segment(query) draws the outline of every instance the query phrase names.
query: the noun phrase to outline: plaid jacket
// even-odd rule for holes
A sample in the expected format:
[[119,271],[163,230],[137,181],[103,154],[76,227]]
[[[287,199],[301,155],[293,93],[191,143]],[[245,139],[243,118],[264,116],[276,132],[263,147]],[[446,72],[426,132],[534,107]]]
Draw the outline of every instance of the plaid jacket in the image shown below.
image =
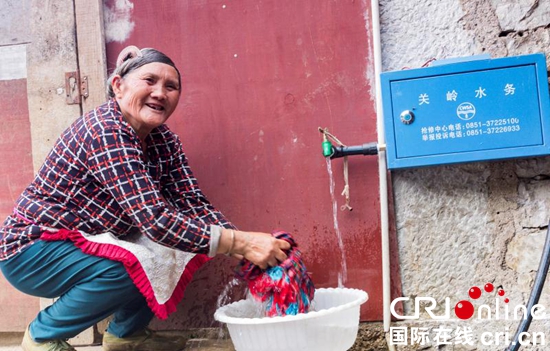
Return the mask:
[[179,138],[164,125],[153,130],[147,138],[148,146],[146,159],[137,135],[123,117],[115,100],[111,100],[76,120],[59,138],[33,181],[23,192],[15,204],[14,213],[8,217],[0,228],[0,260],[8,259],[38,239],[45,228],[61,228],[82,231],[92,235],[109,231],[118,237],[139,231],[160,244],[193,253],[209,253],[211,234],[216,229],[211,226],[233,227],[220,212],[213,207],[202,193],[187,163]]

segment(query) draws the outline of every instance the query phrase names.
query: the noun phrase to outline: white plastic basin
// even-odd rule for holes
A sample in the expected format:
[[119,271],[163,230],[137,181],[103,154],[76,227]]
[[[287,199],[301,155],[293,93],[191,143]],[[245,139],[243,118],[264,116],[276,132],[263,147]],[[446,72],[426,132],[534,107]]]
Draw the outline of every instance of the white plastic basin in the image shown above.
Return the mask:
[[314,311],[304,314],[280,317],[268,317],[258,318],[258,307],[254,301],[247,299],[238,301],[220,308],[215,313],[214,317],[218,322],[226,323],[236,351],[347,351],[354,343],[358,333],[360,305],[369,299],[367,293],[361,290],[344,288],[315,289]]

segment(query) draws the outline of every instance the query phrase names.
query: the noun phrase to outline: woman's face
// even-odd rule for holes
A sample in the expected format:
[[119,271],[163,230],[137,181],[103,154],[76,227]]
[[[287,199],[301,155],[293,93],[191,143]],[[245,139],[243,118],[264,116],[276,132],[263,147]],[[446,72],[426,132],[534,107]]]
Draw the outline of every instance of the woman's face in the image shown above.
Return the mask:
[[121,109],[123,115],[142,140],[155,128],[166,122],[175,109],[178,103],[180,95],[179,77],[176,69],[169,65],[163,63],[153,62],[142,66],[127,74],[122,78],[119,76],[115,76],[112,81],[112,85],[115,97]]

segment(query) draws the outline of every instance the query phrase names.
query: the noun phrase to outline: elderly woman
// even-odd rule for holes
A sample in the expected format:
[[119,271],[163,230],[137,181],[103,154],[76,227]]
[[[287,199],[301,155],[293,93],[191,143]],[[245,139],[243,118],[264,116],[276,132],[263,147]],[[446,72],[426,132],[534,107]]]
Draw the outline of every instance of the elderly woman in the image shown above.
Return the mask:
[[[23,192],[15,204],[14,211],[0,227],[0,267],[5,278],[16,288],[27,294],[48,298],[59,297],[51,306],[41,311],[27,328],[22,344],[23,350],[74,350],[66,340],[107,317],[114,315],[103,337],[104,350],[180,350],[185,340],[157,336],[145,327],[164,304],[151,298],[151,277],[146,266],[181,267],[165,276],[177,275],[178,284],[188,281],[194,270],[215,254],[227,254],[237,258],[244,258],[261,267],[274,266],[285,259],[289,244],[266,233],[238,231],[203,195],[189,167],[179,138],[164,124],[176,109],[181,93],[181,75],[172,60],[158,50],[129,47],[119,55],[116,68],[109,80],[109,100],[78,119],[60,136],[34,180]],[[165,262],[178,255],[162,254],[162,249],[190,256],[171,266]],[[146,245],[152,254],[153,260],[147,263],[138,253]],[[184,294],[182,289],[176,296],[176,304]]]

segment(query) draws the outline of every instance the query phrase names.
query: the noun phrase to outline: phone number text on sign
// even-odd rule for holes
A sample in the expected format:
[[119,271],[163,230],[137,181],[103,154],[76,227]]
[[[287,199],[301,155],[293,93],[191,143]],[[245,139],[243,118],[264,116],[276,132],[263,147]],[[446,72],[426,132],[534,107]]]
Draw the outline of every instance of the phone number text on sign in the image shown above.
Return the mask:
[[489,120],[485,122],[469,122],[465,124],[466,130],[467,128],[466,135],[469,136],[473,136],[485,134],[494,134],[503,133],[518,132],[521,130],[519,118],[508,118],[506,119],[497,119]]
[[431,126],[421,128],[422,140],[425,141],[433,141],[447,139],[451,139],[483,135],[518,132],[521,130],[519,118],[512,117],[512,118],[495,119],[484,122],[472,122],[460,123],[442,126]]

